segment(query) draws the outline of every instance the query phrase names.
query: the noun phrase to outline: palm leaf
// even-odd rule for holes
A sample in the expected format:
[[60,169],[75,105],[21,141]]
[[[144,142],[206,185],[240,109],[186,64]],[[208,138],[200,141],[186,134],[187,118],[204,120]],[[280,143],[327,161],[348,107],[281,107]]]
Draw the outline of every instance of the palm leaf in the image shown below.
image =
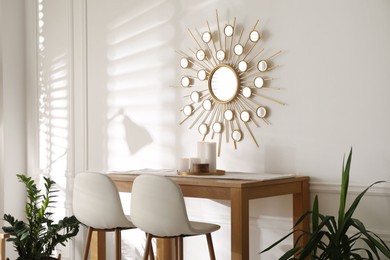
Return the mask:
[[356,219],[354,219],[353,224],[354,227],[358,229],[361,233],[363,233],[368,240],[386,256],[390,259],[390,252],[389,247],[382,241],[384,240],[379,239],[379,241],[374,237],[379,237],[377,235],[373,236],[369,233],[373,233],[371,232],[366,230],[365,226],[364,225],[360,220]]
[[338,223],[340,227],[343,222],[344,222],[344,218],[345,208],[348,190],[349,182],[349,175],[351,162],[352,156],[352,148],[351,148],[347,161],[347,162],[348,163],[344,164],[345,157],[343,160],[342,173],[342,179],[340,197],[340,202],[338,216]]
[[350,220],[352,217],[361,200],[367,191],[373,186],[379,183],[385,182],[383,181],[377,181],[369,186],[362,192],[357,196],[353,202],[350,207],[345,214],[345,218],[343,223],[339,227],[339,232],[340,234],[345,233],[348,229],[350,224]]

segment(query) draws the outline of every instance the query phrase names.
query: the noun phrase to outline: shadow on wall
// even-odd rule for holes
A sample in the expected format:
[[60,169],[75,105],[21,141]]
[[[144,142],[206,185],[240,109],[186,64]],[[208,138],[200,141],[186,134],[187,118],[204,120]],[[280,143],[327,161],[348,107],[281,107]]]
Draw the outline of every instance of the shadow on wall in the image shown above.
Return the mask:
[[125,114],[123,109],[120,109],[117,114],[112,117],[109,121],[111,121],[115,118],[118,117],[122,117],[122,122],[124,130],[125,136],[124,135],[129,150],[132,155],[136,154],[139,151],[144,147],[152,143],[154,141],[153,140],[150,134],[145,127],[134,122],[129,116]]

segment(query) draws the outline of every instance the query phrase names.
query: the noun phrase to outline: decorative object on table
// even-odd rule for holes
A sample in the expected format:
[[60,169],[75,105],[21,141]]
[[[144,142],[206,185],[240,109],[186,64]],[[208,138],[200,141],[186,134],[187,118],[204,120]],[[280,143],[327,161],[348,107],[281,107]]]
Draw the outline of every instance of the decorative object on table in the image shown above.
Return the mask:
[[193,166],[193,172],[204,173],[208,173],[210,172],[209,168],[209,164],[207,163],[194,163]]
[[227,173],[223,170],[216,170],[216,172],[215,173],[205,172],[179,172],[178,170],[177,174],[183,176],[207,176],[207,175],[211,176],[216,175],[216,176],[221,175],[219,176],[224,175]]
[[[360,220],[353,218],[353,215],[362,198],[369,188],[384,181],[379,181],[372,184],[359,194],[353,202],[348,210],[346,210],[346,202],[348,190],[350,169],[352,153],[352,148],[345,165],[343,161],[341,190],[340,195],[340,202],[337,220],[335,216],[324,215],[319,212],[319,206],[317,194],[314,200],[313,209],[300,217],[295,226],[311,216],[312,220],[312,226],[310,231],[294,230],[261,252],[262,253],[267,251],[274,247],[295,232],[300,232],[302,233],[295,242],[295,246],[284,254],[280,259],[310,259],[371,259],[380,259],[379,252],[383,253],[390,260],[390,249],[382,239],[374,233],[368,230]],[[303,236],[309,236],[307,244],[302,247],[296,245],[298,240]],[[368,245],[368,248],[363,248],[360,243]]]
[[[190,172],[196,172],[195,168],[194,170],[194,165],[200,164],[201,162],[201,158],[189,158],[189,166]],[[204,160],[203,162],[205,163]]]
[[197,145],[197,155],[199,159],[200,157],[200,163],[204,164],[208,163],[209,165],[209,172],[213,173],[216,172],[216,143],[214,142],[198,142]]
[[65,246],[65,242],[76,236],[79,230],[79,221],[73,216],[69,217],[65,217],[56,224],[53,219],[53,213],[48,211],[54,207],[55,199],[59,190],[55,186],[55,182],[44,176],[44,182],[45,190],[42,194],[32,178],[21,174],[17,174],[18,180],[24,183],[27,191],[27,201],[25,206],[25,210],[27,222],[16,219],[9,214],[4,214],[4,220],[10,224],[10,226],[2,226],[3,231],[10,235],[7,241],[12,242],[19,256],[17,259],[20,260],[33,259],[37,260],[60,259],[58,258],[53,258],[52,254],[58,244]]
[[259,58],[264,49],[259,47],[262,34],[257,31],[258,20],[250,31],[248,37],[244,36],[244,29],[237,26],[235,17],[232,25],[229,23],[222,28],[216,10],[217,29],[212,31],[207,20],[207,29],[201,33],[197,29],[195,35],[189,28],[188,30],[197,45],[195,50],[190,49],[191,54],[181,51],[177,52],[181,56],[180,65],[186,71],[186,75],[181,78],[181,86],[190,90],[185,96],[190,102],[181,109],[185,117],[180,123],[181,125],[192,116],[196,117],[189,126],[190,130],[198,123],[198,131],[202,136],[203,142],[210,133],[212,141],[217,134],[218,144],[218,155],[220,157],[222,136],[226,134],[226,142],[232,140],[235,150],[238,144],[245,136],[243,129],[247,130],[257,147],[259,146],[251,127],[260,127],[260,120],[267,125],[271,124],[267,118],[269,108],[264,105],[265,100],[285,105],[264,92],[280,89],[269,86],[269,82],[272,78],[265,75],[278,66],[272,64],[272,59],[282,51],[280,51],[263,58]]
[[180,159],[178,168],[177,173],[180,175],[224,175],[225,171],[221,170],[217,170],[216,149],[216,143],[212,142],[197,142],[197,157],[185,158]]

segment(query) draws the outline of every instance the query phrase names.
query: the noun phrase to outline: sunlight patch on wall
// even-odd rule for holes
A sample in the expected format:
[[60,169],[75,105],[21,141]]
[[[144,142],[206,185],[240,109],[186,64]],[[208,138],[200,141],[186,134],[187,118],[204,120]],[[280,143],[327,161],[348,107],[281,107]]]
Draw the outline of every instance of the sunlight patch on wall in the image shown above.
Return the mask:
[[[89,169],[102,171],[109,170],[126,170],[150,167],[157,168],[172,167],[175,162],[174,148],[175,144],[175,115],[172,109],[174,92],[168,88],[174,73],[168,68],[174,57],[174,53],[171,47],[171,42],[174,35],[174,29],[170,23],[176,7],[167,0],[159,1],[143,1],[136,4],[125,1],[116,1],[116,5],[111,5],[109,1],[102,0],[98,3],[88,2],[90,12],[88,16],[89,42],[94,42],[88,45],[88,87],[90,95],[89,100],[89,129],[94,129],[88,133],[89,139]],[[95,12],[98,6],[104,5],[105,14]]]
[[[61,5],[52,6],[50,2],[42,0],[38,0],[38,60],[38,65],[37,69],[39,74],[38,83],[38,136],[39,141],[38,148],[38,169],[40,174],[52,178],[56,183],[60,191],[58,195],[55,215],[61,218],[66,214],[66,206],[65,208],[66,196],[68,161],[69,137],[69,93],[68,66],[67,61],[69,58],[66,52],[66,41],[62,38],[57,36],[59,32],[62,32],[61,27],[64,23],[63,17],[56,16],[55,8],[61,8]],[[51,24],[55,16],[57,22],[55,26]]]

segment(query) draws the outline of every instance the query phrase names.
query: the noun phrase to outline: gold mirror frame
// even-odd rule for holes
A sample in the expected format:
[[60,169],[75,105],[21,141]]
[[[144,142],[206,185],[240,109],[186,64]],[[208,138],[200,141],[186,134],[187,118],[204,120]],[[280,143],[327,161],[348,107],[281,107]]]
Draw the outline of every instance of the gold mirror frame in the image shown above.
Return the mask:
[[[185,117],[180,123],[181,125],[194,115],[194,121],[188,126],[190,130],[198,123],[198,132],[203,136],[202,141],[210,134],[212,141],[217,135],[218,143],[218,157],[221,152],[222,135],[225,135],[227,144],[231,139],[236,150],[237,143],[242,141],[245,136],[243,129],[246,129],[257,147],[259,146],[250,126],[260,127],[258,120],[270,125],[268,118],[269,108],[262,103],[264,99],[281,105],[285,104],[262,93],[264,91],[280,88],[269,87],[268,81],[273,80],[265,74],[279,66],[272,64],[271,60],[282,51],[279,51],[267,58],[256,59],[265,49],[258,47],[263,35],[257,31],[258,19],[248,34],[248,39],[242,39],[244,28],[238,33],[235,17],[232,24],[226,23],[222,29],[219,20],[218,11],[216,11],[216,17],[218,29],[213,32],[210,28],[208,21],[206,21],[208,30],[201,33],[196,29],[196,36],[189,28],[188,31],[198,47],[194,50],[190,49],[191,55],[181,51],[176,52],[180,55],[179,65],[182,69],[188,71],[181,79],[181,86],[191,91],[183,97],[191,102],[180,109]],[[225,69],[220,68],[227,68],[230,75],[220,75]],[[220,92],[229,87],[233,87],[227,92]],[[204,86],[207,79],[207,87]]]

